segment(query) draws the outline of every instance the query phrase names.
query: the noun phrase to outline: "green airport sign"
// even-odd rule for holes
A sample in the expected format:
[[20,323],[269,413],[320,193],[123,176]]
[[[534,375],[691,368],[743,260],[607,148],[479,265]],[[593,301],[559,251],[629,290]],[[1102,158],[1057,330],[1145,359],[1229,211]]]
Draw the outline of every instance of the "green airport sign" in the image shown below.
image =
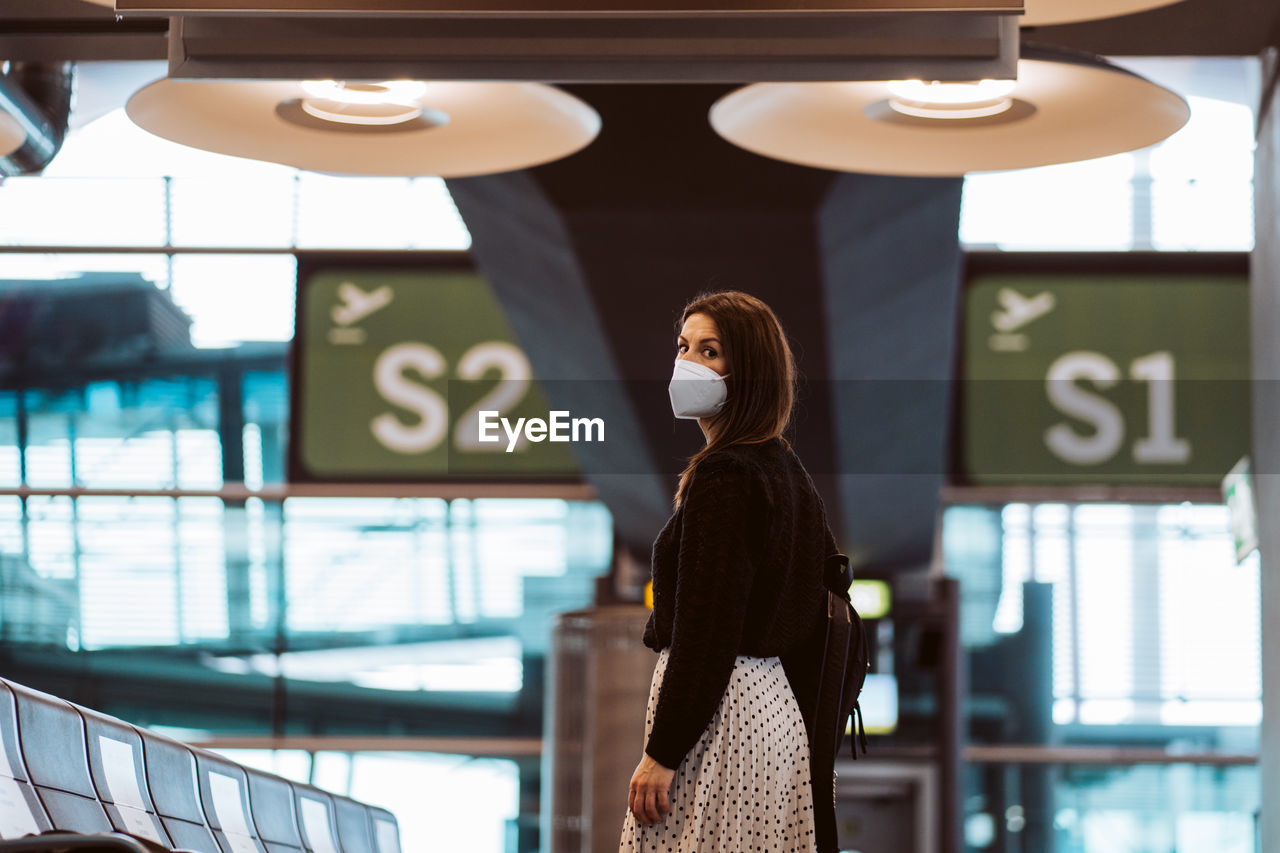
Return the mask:
[[521,429],[514,437],[491,412],[499,412],[508,424],[541,420],[554,430],[552,411],[486,280],[469,268],[408,268],[401,266],[320,266],[300,273],[294,360],[292,479],[327,481],[470,481],[508,477],[561,482],[581,476],[569,442],[558,439],[575,425],[565,422],[557,435]]
[[997,270],[972,274],[965,291],[957,448],[957,480],[974,485],[1100,484],[1109,485],[1215,486],[1250,447],[1250,355],[1247,275],[1190,272],[1018,272]]

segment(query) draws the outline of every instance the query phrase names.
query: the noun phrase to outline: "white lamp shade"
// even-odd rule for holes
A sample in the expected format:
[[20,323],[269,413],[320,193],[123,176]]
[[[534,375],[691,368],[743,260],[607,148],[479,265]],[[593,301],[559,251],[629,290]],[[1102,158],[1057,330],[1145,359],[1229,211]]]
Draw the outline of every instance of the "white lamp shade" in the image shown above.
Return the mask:
[[358,125],[314,117],[324,111],[304,112],[303,103],[312,97],[299,81],[175,80],[166,78],[142,87],[126,102],[126,113],[135,124],[156,135],[195,148],[323,173],[374,176],[424,176],[459,177],[521,169],[565,157],[588,145],[600,131],[600,116],[585,102],[556,87],[533,82],[429,82],[416,102],[423,108],[421,119],[388,125]]
[[1034,26],[1070,23],[1114,17],[1140,12],[1177,3],[1183,0],[1025,0],[1025,10],[1020,20],[1021,26]]
[[732,91],[713,104],[708,118],[715,131],[728,141],[754,153],[792,163],[840,171],[917,176],[958,176],[970,172],[1011,170],[1089,159],[1135,150],[1160,142],[1181,128],[1190,119],[1189,105],[1177,94],[1102,60],[1060,61],[1020,59],[1011,108],[1001,114],[978,118],[926,118],[904,115],[889,107],[891,95],[886,82],[757,83]]

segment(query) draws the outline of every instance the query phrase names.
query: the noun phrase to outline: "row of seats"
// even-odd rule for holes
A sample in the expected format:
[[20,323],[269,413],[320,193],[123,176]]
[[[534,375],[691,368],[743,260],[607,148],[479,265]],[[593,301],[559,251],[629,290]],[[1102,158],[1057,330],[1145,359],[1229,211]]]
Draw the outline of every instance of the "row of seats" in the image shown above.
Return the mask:
[[206,853],[400,853],[398,824],[390,812],[252,768],[5,679],[0,679],[0,839],[14,839],[58,830],[86,834],[122,833],[166,849]]

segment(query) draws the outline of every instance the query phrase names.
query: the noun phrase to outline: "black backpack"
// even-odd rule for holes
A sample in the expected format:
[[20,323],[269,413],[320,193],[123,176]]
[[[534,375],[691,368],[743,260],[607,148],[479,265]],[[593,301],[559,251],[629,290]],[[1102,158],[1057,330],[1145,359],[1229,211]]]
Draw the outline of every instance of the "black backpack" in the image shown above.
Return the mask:
[[852,758],[858,758],[857,746],[865,754],[867,749],[859,698],[870,664],[867,638],[862,620],[851,602],[849,590],[853,579],[848,557],[840,552],[826,556],[824,564],[824,584],[827,590],[825,629],[822,664],[819,676],[818,709],[814,725],[815,731],[833,738],[832,756],[837,756],[851,718],[853,725],[850,743]]

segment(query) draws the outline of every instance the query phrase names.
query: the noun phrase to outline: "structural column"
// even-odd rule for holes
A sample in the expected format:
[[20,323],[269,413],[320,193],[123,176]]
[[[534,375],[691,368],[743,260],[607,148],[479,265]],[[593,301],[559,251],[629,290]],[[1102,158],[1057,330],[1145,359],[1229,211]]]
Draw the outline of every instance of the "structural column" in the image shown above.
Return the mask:
[[681,308],[698,291],[723,287],[745,290],[770,304],[790,336],[801,374],[792,439],[821,493],[839,545],[861,566],[918,568],[931,557],[946,451],[961,259],[957,230],[963,179],[894,177],[834,172],[774,161],[734,147],[713,132],[706,117],[712,104],[733,86],[580,85],[572,89],[603,116],[601,135],[584,150],[563,160],[514,173],[451,179],[447,186],[473,238],[472,251],[553,405],[605,418],[611,445],[574,448],[593,485],[614,516],[622,543],[637,556],[648,556],[654,536],[670,514],[676,475],[705,439],[693,425],[674,423],[667,391]]
[[1253,429],[1252,458],[1258,509],[1261,564],[1261,648],[1263,704],[1260,751],[1261,785],[1261,851],[1280,850],[1280,698],[1280,393],[1280,269],[1280,95],[1276,88],[1279,49],[1271,48],[1263,54],[1263,96],[1260,104],[1255,169],[1255,245],[1251,266],[1251,299],[1253,398]]

